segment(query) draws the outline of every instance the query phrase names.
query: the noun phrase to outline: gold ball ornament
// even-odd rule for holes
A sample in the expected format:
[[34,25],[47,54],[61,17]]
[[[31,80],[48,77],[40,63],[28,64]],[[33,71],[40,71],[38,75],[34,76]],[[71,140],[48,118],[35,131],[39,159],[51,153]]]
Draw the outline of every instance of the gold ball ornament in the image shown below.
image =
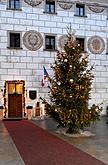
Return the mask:
[[58,82],[58,86],[59,85],[62,83]]
[[88,61],[88,58],[85,58],[85,61]]
[[64,62],[67,62],[69,60],[65,59],[64,58]]

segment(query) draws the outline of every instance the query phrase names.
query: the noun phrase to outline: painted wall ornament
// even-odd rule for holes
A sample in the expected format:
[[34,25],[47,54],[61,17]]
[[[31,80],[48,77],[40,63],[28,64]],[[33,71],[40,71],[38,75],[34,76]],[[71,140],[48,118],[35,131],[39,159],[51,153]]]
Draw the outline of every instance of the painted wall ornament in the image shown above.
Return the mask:
[[43,0],[24,0],[25,4],[26,2],[27,4],[32,6],[33,7],[34,7],[42,3]]
[[96,54],[100,54],[104,51],[105,47],[105,45],[104,41],[101,37],[97,36],[95,36],[91,37],[88,41],[88,47],[91,53]]
[[27,32],[26,32],[23,37],[23,42],[26,48],[32,51],[35,51],[41,47],[43,43],[43,40],[42,36],[39,32],[32,30]]
[[68,2],[69,3],[63,2],[58,1],[59,6],[63,9],[66,10],[70,9],[71,8],[73,4]]
[[62,48],[62,51],[64,47],[67,42],[68,38],[67,39],[67,35],[63,35],[62,37],[61,35],[58,41],[58,44],[61,50]]
[[102,13],[104,11],[105,7],[106,6],[101,6],[98,4],[94,3],[92,4],[87,4],[88,8],[93,12],[98,13]]

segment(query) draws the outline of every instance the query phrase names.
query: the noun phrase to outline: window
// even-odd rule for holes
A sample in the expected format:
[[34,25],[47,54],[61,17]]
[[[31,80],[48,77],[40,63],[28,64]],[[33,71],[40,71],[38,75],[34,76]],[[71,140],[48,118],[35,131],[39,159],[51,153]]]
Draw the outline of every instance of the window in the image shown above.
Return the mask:
[[20,48],[21,47],[20,40],[20,36],[21,34],[20,33],[16,33],[10,32],[9,35],[9,47],[12,48]]
[[20,0],[9,0],[9,8],[12,9],[19,9],[20,7]]
[[46,1],[45,12],[51,13],[55,13],[55,1],[47,0]]
[[22,94],[23,92],[23,83],[17,83],[19,84],[15,83],[9,83],[8,86],[8,93],[11,94],[17,93],[18,94]]
[[79,16],[85,16],[85,8],[84,4],[76,4],[76,15]]
[[55,36],[50,36],[46,35],[45,38],[45,49],[48,50],[55,50]]
[[84,38],[76,38],[76,42],[78,46],[82,49],[83,52],[84,50]]

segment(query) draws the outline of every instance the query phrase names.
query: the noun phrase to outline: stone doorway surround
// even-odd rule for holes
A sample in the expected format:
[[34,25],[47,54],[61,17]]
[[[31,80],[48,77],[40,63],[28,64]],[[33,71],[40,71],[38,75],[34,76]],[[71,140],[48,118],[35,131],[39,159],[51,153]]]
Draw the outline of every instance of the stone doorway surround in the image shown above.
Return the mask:
[[5,81],[4,90],[4,103],[3,118],[24,118],[26,117],[25,106],[25,81],[23,80],[14,80],[10,81]]

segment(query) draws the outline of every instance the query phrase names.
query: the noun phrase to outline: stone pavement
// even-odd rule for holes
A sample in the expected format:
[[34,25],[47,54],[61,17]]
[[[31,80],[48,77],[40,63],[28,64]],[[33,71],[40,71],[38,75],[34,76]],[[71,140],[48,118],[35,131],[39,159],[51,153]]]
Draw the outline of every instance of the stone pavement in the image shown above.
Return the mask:
[[[41,127],[52,133],[62,139],[84,151],[88,153],[93,156],[102,161],[108,165],[108,126],[107,121],[108,123],[108,117],[104,116],[102,116],[100,121],[93,125],[89,128],[86,130],[90,131],[95,134],[95,136],[89,137],[79,137],[75,138],[73,137],[69,137],[59,134],[56,133],[57,123],[53,120],[50,118],[49,118],[42,120],[35,120],[31,121],[33,122],[40,127]],[[24,165],[24,163],[12,140],[8,133],[7,129],[5,127],[1,120],[0,123],[0,165]]]
[[84,151],[93,156],[99,160],[100,160],[106,164],[108,165],[108,122],[108,117],[106,116],[102,116],[100,121],[97,122],[90,127],[86,129],[88,131],[94,134],[95,134],[95,136],[87,137],[68,137],[64,135],[59,134],[58,135],[56,131],[57,125],[57,123],[53,120],[51,118],[43,120],[33,120],[34,123],[39,126],[48,131],[49,131],[55,135],[71,144]]
[[0,123],[0,165],[24,165],[24,163],[21,157],[14,144],[7,130],[1,120]]

